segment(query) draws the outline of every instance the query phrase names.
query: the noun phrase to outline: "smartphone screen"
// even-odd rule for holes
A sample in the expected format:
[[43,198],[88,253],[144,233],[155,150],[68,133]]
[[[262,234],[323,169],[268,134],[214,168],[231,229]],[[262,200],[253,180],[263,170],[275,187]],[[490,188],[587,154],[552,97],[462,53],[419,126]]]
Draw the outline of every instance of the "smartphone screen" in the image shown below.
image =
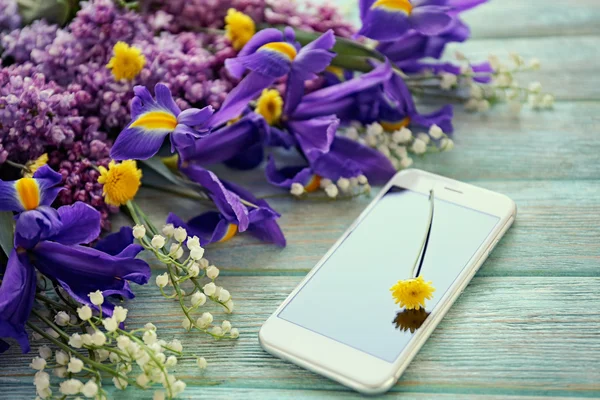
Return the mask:
[[425,309],[415,310],[400,309],[394,302],[390,289],[398,280],[411,278],[414,263],[429,227],[430,200],[428,195],[393,186],[376,204],[280,313],[278,317],[292,323],[390,363],[394,362],[429,315],[436,312],[436,306],[499,222],[501,218],[434,197],[434,212],[426,250],[421,254],[422,260],[420,275],[427,281],[432,281],[435,291],[432,299],[427,301]]

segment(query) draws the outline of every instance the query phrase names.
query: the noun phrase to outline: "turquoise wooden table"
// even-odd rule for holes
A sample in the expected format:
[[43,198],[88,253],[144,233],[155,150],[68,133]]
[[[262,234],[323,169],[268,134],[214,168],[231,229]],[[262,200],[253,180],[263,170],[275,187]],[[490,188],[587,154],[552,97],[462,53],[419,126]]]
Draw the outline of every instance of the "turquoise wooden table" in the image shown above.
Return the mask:
[[[473,39],[459,48],[472,59],[482,59],[492,52],[502,56],[513,50],[527,58],[539,57],[543,70],[522,80],[537,78],[558,98],[553,112],[524,111],[519,119],[509,118],[502,106],[483,116],[456,110],[456,150],[415,162],[417,167],[504,193],[516,201],[519,211],[515,225],[507,234],[395,386],[383,397],[412,399],[567,398],[600,398],[600,179],[600,2],[596,0],[495,0],[465,15],[473,31]],[[243,334],[237,342],[216,342],[198,334],[186,334],[180,327],[181,317],[176,304],[162,300],[154,287],[136,288],[138,298],[129,306],[132,328],[152,320],[166,338],[179,338],[189,350],[206,357],[210,366],[204,373],[195,368],[191,356],[178,366],[176,373],[189,384],[182,398],[243,399],[355,398],[359,396],[340,385],[263,353],[257,341],[257,330],[367,204],[369,200],[321,203],[288,199],[273,199],[271,204],[282,214],[281,224],[290,245],[282,250],[243,236],[210,248],[206,256],[222,269],[222,285],[232,290],[237,310],[230,318]],[[32,371],[27,367],[32,357],[13,351],[0,357],[0,399],[33,398]],[[139,201],[160,223],[170,210],[177,210],[183,218],[197,214],[197,205],[191,200],[176,197],[166,198],[159,192],[143,189]],[[221,174],[244,184],[259,194],[275,193],[264,181],[261,171],[234,174],[220,169]],[[115,393],[118,398],[146,398],[150,395],[131,390]]]

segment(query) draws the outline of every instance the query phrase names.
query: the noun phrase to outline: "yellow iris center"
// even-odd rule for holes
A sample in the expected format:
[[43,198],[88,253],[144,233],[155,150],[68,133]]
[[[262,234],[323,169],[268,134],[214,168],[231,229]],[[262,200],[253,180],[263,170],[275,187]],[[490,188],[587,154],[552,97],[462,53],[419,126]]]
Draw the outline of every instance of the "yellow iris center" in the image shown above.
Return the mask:
[[410,117],[405,117],[405,118],[399,121],[392,122],[386,121],[380,121],[380,125],[384,128],[385,131],[391,132],[399,130],[404,127],[407,127],[410,123],[411,122]]
[[219,242],[224,242],[229,240],[233,237],[234,237],[238,230],[238,226],[235,224],[229,224],[228,228],[225,234],[222,239],[219,240]]
[[126,79],[127,80],[133,80],[142,70],[146,62],[145,56],[141,52],[139,48],[131,46],[124,42],[117,42],[113,49],[113,56],[107,65],[107,68],[111,69],[116,80]]
[[150,111],[139,116],[129,127],[138,127],[143,128],[149,130],[174,130],[177,125],[177,118],[172,114],[168,112],[164,111]]
[[376,8],[380,8],[385,9],[391,11],[399,11],[404,13],[409,16],[412,11],[413,7],[409,0],[377,0],[371,7],[371,9]]
[[138,191],[141,184],[142,172],[138,169],[134,160],[128,160],[118,164],[111,160],[108,170],[100,165],[100,176],[97,181],[103,185],[103,194],[105,198],[105,202],[110,205],[118,206],[123,205],[134,198]]
[[281,96],[277,90],[271,89],[264,89],[261,95],[257,101],[255,112],[263,116],[269,125],[273,125],[279,122],[282,114],[283,104],[283,100]]
[[258,50],[264,50],[277,52],[284,55],[291,61],[295,59],[297,52],[294,46],[286,42],[271,42],[260,47]]
[[16,181],[15,186],[16,191],[19,199],[24,209],[28,211],[35,209],[39,206],[40,202],[40,192],[38,184],[36,180],[30,177],[26,177],[20,179]]
[[317,175],[313,175],[310,181],[305,185],[304,190],[309,193],[312,192],[316,191],[320,186],[321,181],[321,177]]
[[229,9],[225,18],[225,29],[226,33],[225,35],[230,41],[235,50],[240,50],[252,37],[255,33],[256,29],[254,21],[247,15],[234,9]]

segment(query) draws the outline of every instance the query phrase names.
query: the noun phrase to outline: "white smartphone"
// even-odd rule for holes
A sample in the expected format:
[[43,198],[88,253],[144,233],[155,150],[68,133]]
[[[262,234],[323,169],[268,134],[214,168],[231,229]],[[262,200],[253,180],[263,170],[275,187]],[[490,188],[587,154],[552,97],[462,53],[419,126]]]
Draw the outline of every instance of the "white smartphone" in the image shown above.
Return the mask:
[[[415,169],[401,171],[387,184],[364,211],[260,329],[259,340],[262,347],[269,353],[327,377],[365,394],[383,393],[391,388],[504,234],[512,224],[516,215],[516,204],[505,195]],[[420,276],[433,284],[435,290],[425,309],[415,310],[400,309],[393,299],[389,288],[399,280],[412,278],[415,257],[422,257]],[[429,196],[433,189],[434,211],[431,226],[428,225],[431,207]],[[428,237],[426,251],[421,252],[424,234]]]

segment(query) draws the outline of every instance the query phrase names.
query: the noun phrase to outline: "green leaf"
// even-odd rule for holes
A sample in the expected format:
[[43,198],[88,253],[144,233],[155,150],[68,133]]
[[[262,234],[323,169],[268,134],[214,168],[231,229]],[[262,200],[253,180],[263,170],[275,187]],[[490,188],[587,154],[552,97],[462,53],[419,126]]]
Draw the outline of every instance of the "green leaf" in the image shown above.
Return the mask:
[[13,248],[14,240],[14,228],[15,224],[12,212],[0,212],[0,246],[8,258]]
[[19,12],[23,20],[24,24],[29,24],[35,20],[43,19],[50,23],[61,25],[65,25],[75,14],[79,6],[79,0],[17,0],[19,8]]
[[368,72],[374,69],[370,62],[371,58],[355,56],[338,55],[332,60],[331,65],[337,67],[354,71],[364,72]]
[[[185,186],[182,182],[180,178],[175,175],[163,162],[159,157],[153,157],[147,160],[142,160],[140,161],[143,173],[142,183],[145,179],[152,180],[152,185],[156,187],[156,176],[162,178],[168,182],[180,186]],[[146,177],[148,171],[152,172]]]
[[[379,52],[353,40],[336,36],[336,42],[332,50],[338,54],[338,55],[360,57],[373,58],[382,61],[386,58]],[[308,32],[300,30],[295,30],[296,38],[297,41],[304,46],[319,37],[322,33]]]

